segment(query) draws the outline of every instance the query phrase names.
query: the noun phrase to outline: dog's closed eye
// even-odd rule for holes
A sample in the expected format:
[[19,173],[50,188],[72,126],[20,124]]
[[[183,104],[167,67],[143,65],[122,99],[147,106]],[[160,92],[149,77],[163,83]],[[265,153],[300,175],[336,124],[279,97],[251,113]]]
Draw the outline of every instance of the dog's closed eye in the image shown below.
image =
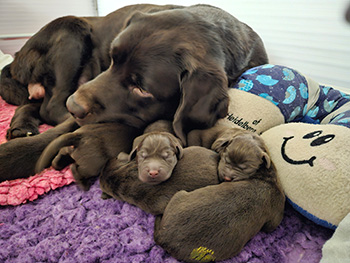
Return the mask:
[[161,155],[164,159],[169,159],[174,157],[175,155],[175,153],[174,152],[170,150],[165,150],[167,151],[163,151]]
[[226,157],[224,158],[226,165],[232,165],[231,160],[229,157]]
[[137,155],[138,159],[145,159],[148,155],[148,154],[145,150],[141,150],[137,152]]
[[154,96],[152,94],[145,90],[141,88],[136,86],[132,86],[131,89],[132,93],[143,98],[154,98]]

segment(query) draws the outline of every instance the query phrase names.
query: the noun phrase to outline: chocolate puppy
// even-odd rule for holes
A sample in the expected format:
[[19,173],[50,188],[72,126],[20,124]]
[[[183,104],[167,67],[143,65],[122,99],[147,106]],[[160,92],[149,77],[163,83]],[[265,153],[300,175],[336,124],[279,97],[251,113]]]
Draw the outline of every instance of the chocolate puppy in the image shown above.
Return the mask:
[[77,183],[82,189],[87,190],[90,188],[91,178],[98,176],[104,166],[110,158],[115,158],[121,151],[130,151],[134,138],[140,134],[139,129],[134,128],[126,125],[115,123],[102,123],[100,124],[94,124],[86,125],[73,132],[64,134],[52,141],[44,150],[36,164],[36,172],[39,172],[51,165],[58,170],[62,169],[69,164],[73,163],[70,168]]
[[135,159],[128,162],[129,156],[125,153],[120,153],[118,158],[110,160],[99,177],[101,190],[103,191],[102,198],[113,198],[125,201],[129,203],[137,206],[149,213],[156,215],[162,214],[166,206],[173,195],[180,190],[192,191],[199,188],[209,185],[219,184],[217,172],[218,160],[218,154],[211,150],[201,147],[193,147],[183,148],[183,156],[178,162],[174,169],[171,177],[167,180],[157,185],[147,184],[138,179],[138,165]]
[[213,149],[220,154],[219,173],[221,180],[232,181],[247,178],[255,174],[262,163],[268,168],[270,167],[271,161],[267,148],[262,138],[258,135],[252,132],[237,128],[231,128],[221,125],[217,125],[212,128],[204,130],[196,130],[191,132],[188,137],[190,145],[199,145]]
[[195,190],[191,192],[181,191],[175,194],[168,204],[162,216],[158,216],[155,222],[154,238],[156,243],[161,246],[176,259],[188,262],[206,262],[224,260],[232,257],[238,254],[247,242],[261,230],[268,232],[274,230],[280,223],[283,217],[285,198],[280,185],[277,180],[275,168],[272,163],[269,169],[262,165],[256,173],[248,179],[231,182],[224,182],[218,185],[212,185]]
[[138,177],[142,182],[152,184],[158,184],[169,179],[175,166],[180,158],[181,160],[183,153],[183,149],[179,140],[173,135],[167,132],[150,132],[136,138],[137,144],[133,151],[130,154],[129,160],[133,159],[135,158],[138,165]]

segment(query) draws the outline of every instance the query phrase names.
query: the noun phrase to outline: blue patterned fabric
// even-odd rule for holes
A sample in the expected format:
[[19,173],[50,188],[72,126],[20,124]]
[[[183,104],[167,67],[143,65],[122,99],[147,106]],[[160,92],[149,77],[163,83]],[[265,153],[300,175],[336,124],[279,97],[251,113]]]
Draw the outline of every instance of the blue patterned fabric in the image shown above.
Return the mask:
[[[309,85],[307,79],[302,75],[296,71],[290,68],[276,65],[267,64],[250,69],[241,75],[236,85],[232,87],[241,90],[249,92],[264,98],[272,102],[279,108],[285,119],[285,122],[296,122],[319,123],[328,115],[341,107],[350,101],[350,96],[340,91],[328,86],[319,85],[319,90],[317,90],[318,97],[309,99]],[[350,110],[347,110],[332,117],[329,123],[346,126],[350,129]]]

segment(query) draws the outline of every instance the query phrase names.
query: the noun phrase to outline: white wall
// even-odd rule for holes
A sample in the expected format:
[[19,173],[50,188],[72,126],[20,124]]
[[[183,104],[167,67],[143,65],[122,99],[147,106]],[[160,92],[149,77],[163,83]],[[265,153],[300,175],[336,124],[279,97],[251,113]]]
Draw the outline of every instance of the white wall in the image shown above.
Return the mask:
[[[296,69],[319,82],[340,86],[350,89],[350,24],[346,23],[344,18],[347,6],[350,4],[349,0],[229,0],[203,0],[199,2],[219,6],[249,25],[262,37],[269,55],[270,62],[285,65]],[[142,3],[142,1],[132,0],[125,1],[105,0],[98,0],[99,14],[104,15],[120,7],[131,4]],[[199,1],[189,0],[179,0],[171,2],[180,5],[188,5],[197,4]],[[146,2],[157,4],[163,4],[168,3],[160,0],[150,0]]]
[[[237,0],[203,0],[199,2],[217,6],[222,8],[254,28],[262,37],[269,55],[271,63],[286,65],[296,69],[320,82],[344,87],[350,89],[350,24],[345,23],[344,16],[349,0]],[[93,0],[0,0],[0,48],[4,53],[13,54],[25,43],[26,39],[4,40],[4,36],[21,34],[28,35],[37,32],[43,25],[57,17],[67,15],[89,16],[95,14],[96,10]],[[145,2],[160,4],[172,3],[182,5],[189,5],[199,3],[193,0],[162,1],[158,0],[139,1],[135,0],[98,0],[99,15],[104,15],[126,5]]]

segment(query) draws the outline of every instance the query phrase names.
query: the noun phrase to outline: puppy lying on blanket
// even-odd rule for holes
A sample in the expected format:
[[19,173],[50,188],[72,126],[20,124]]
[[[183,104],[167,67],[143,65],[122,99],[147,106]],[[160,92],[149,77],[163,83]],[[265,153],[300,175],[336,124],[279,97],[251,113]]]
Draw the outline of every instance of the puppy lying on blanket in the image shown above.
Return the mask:
[[[84,126],[73,132],[62,135],[51,142],[45,149],[36,163],[36,172],[38,173],[44,169],[52,165],[55,169],[60,170],[72,163],[71,168],[72,173],[77,183],[82,189],[87,190],[90,188],[91,178],[98,176],[101,172],[103,167],[109,159],[114,158],[121,152],[129,152],[134,138],[140,134],[139,129],[126,125],[115,123],[103,123],[99,124],[92,124]],[[144,132],[159,130],[172,132],[171,122],[160,120],[148,126]]]
[[274,230],[280,223],[283,217],[285,197],[276,176],[276,171],[273,164],[268,168],[262,164],[256,173],[248,178],[232,182],[226,182],[201,188],[191,192],[179,191],[172,197],[165,210],[163,216],[156,217],[154,236],[155,241],[174,257],[187,262],[207,262],[227,259],[237,255],[248,241],[261,230],[269,232]]
[[101,124],[94,124],[86,125],[73,132],[64,134],[51,142],[45,149],[41,155],[36,165],[36,171],[37,173],[48,167],[52,164],[55,169],[60,170],[72,163],[70,168],[75,179],[78,184],[82,189],[87,190],[90,188],[90,179],[99,175],[103,167],[110,158],[115,158],[121,151],[130,151],[133,139],[140,134],[139,129],[134,128],[126,125],[115,123],[103,123]]
[[180,158],[181,160],[183,153],[183,149],[179,140],[173,135],[167,132],[150,132],[152,133],[147,133],[135,139],[138,143],[134,150],[130,153],[129,160],[136,158],[138,166],[138,178],[143,182],[151,184],[158,184],[169,179],[175,166]]
[[155,185],[144,183],[138,179],[138,165],[135,159],[128,162],[129,156],[124,153],[119,154],[118,158],[110,160],[104,169],[100,176],[100,186],[103,192],[102,198],[108,198],[112,197],[116,199],[122,200],[135,205],[147,212],[156,215],[162,214],[171,197],[177,192],[181,190],[191,191],[209,185],[214,185],[219,183],[217,172],[218,166],[218,154],[211,150],[201,147],[194,146],[183,149],[183,157],[177,163],[170,178],[162,183]]
[[229,181],[243,179],[247,178],[255,174],[263,162],[269,169],[271,161],[265,144],[263,140],[260,136],[249,131],[243,130],[239,128],[230,128],[224,125],[219,124],[209,129],[201,130],[193,130],[188,135],[188,145],[194,145],[203,146],[207,148],[210,148],[220,154],[219,171],[219,176],[221,180]]

